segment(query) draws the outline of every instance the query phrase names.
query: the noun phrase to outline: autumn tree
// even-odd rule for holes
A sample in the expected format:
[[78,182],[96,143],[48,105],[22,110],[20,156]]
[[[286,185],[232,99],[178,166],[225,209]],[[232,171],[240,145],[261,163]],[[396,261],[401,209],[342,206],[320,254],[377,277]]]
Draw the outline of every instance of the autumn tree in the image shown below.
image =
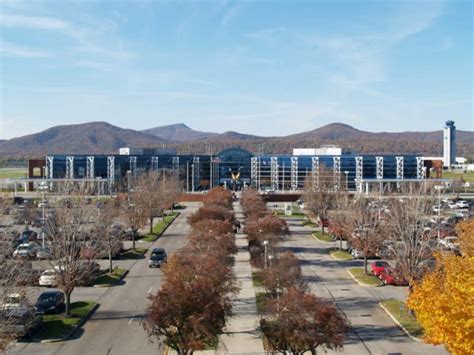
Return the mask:
[[138,188],[134,188],[129,193],[128,199],[122,201],[120,207],[123,220],[128,228],[131,232],[132,240],[132,250],[135,250],[136,242],[136,237],[137,239],[139,229],[145,227],[150,215],[150,205],[149,201],[150,197],[148,191],[138,186]]
[[368,271],[368,257],[375,254],[379,249],[383,243],[384,237],[382,233],[382,222],[377,213],[370,207],[370,200],[363,198],[356,201],[353,205],[353,212],[351,216],[351,220],[350,227],[353,232],[350,239],[351,245],[357,250],[363,252],[364,262],[364,270],[367,275]]
[[306,287],[304,283],[300,265],[298,260],[293,253],[286,252],[273,259],[268,267],[262,271],[262,282],[265,289],[270,295],[271,297],[276,298],[282,290],[288,289],[292,287],[296,287],[302,289]]
[[434,271],[424,276],[421,282],[414,285],[413,290],[407,302],[409,308],[415,312],[417,320],[425,330],[424,341],[431,344],[444,344],[448,351],[457,355],[469,355],[474,353],[474,328],[473,324],[474,316],[474,283],[473,279],[474,271],[474,256],[472,247],[473,229],[464,229],[473,224],[473,218],[460,228],[461,232],[459,236],[461,241],[461,256],[450,253],[436,253],[437,266]]
[[184,250],[170,257],[163,270],[165,277],[165,282],[156,295],[150,296],[152,303],[147,312],[146,318],[143,324],[145,329],[150,337],[159,338],[164,337],[162,341],[180,354],[191,354],[196,350],[203,350],[207,346],[212,345],[218,335],[222,334],[226,321],[232,314],[232,295],[237,289],[230,267],[222,263],[220,259],[210,254],[197,254]]
[[241,202],[243,212],[246,217],[249,221],[260,218],[269,213],[268,212],[266,204],[262,197],[258,191],[252,188],[246,188],[242,193],[240,202]]
[[282,353],[301,354],[308,352],[315,354],[318,347],[329,350],[341,350],[348,330],[348,324],[343,314],[333,305],[322,301],[312,294],[298,287],[291,287],[279,298],[268,301],[266,305],[266,315],[261,321],[262,330],[273,349]]
[[203,202],[207,205],[216,205],[229,209],[233,208],[232,207],[233,199],[232,194],[230,191],[225,189],[221,187],[217,187],[210,190],[205,197]]
[[102,203],[97,206],[98,210],[98,220],[97,225],[94,231],[99,238],[98,239],[100,250],[96,250],[97,254],[99,255],[103,253],[102,248],[105,248],[107,255],[109,266],[109,273],[113,273],[113,264],[112,260],[114,255],[114,251],[122,245],[122,232],[116,222],[120,215],[120,204],[115,201],[107,201],[106,203]]
[[[327,220],[329,216],[329,212],[334,206],[338,189],[338,186],[336,178],[331,170],[322,165],[321,165],[317,175],[310,175],[305,182],[304,200],[306,205],[306,209],[313,215],[318,217],[321,221]],[[323,234],[325,231],[324,223],[321,223]]]
[[390,199],[388,206],[389,212],[384,218],[384,224],[383,233],[385,237],[391,244],[389,251],[391,258],[393,258],[399,270],[403,276],[409,283],[409,290],[411,290],[416,280],[421,276],[420,274],[424,269],[420,267],[424,261],[432,258],[433,252],[437,245],[433,241],[436,234],[435,230],[431,228],[430,221],[428,217],[432,212],[433,200],[432,196],[421,191],[413,191],[409,197],[401,199],[395,198]]
[[213,220],[226,221],[232,224],[235,220],[235,217],[232,211],[229,209],[220,205],[212,204],[205,204],[197,211],[192,215],[188,217],[188,222],[191,226],[204,220]]

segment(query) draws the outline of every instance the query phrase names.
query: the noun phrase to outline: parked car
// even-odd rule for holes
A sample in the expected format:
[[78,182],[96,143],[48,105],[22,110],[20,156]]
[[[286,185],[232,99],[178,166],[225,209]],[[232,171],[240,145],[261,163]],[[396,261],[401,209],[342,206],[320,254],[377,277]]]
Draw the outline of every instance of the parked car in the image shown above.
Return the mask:
[[436,213],[444,211],[443,210],[443,209],[442,205],[437,204],[432,207],[432,211]]
[[38,247],[36,250],[36,258],[41,260],[50,259],[51,259],[52,255],[51,250],[47,247]]
[[53,269],[49,269],[45,271],[44,271],[40,277],[39,280],[39,286],[56,287],[57,285],[57,278],[56,271]]
[[32,258],[36,256],[36,245],[35,245],[31,243],[23,243],[25,244],[20,244],[13,253],[13,257],[18,258]]
[[395,268],[390,267],[386,267],[379,275],[380,280],[386,285],[404,286],[408,286],[408,281],[404,278],[399,270]]
[[36,302],[34,306],[37,312],[45,314],[46,313],[59,313],[65,311],[65,296],[63,292],[59,291],[48,291],[41,293]]
[[455,250],[459,249],[459,245],[458,238],[454,236],[449,236],[439,240],[439,244],[446,249]]
[[13,308],[0,311],[0,319],[3,319],[0,323],[0,334],[11,336],[18,338],[25,337],[31,334],[38,329],[41,328],[43,319],[41,314],[38,314],[33,307],[21,307],[19,308]]
[[22,243],[27,243],[32,242],[37,240],[38,234],[38,233],[32,230],[25,230],[21,233],[20,237],[20,241],[21,239]]
[[371,269],[372,273],[376,276],[380,275],[380,273],[384,271],[387,267],[390,267],[390,265],[388,262],[384,261],[376,261],[371,263]]
[[160,248],[156,248],[152,250],[149,260],[149,267],[161,267],[162,264],[166,262],[167,258],[166,252],[164,249]]
[[27,298],[23,295],[19,293],[10,293],[12,294],[7,294],[2,300],[1,305],[1,309],[7,309],[25,307],[28,305]]
[[448,205],[449,209],[457,209],[458,207],[458,206],[455,202],[451,201],[452,202],[448,202]]
[[464,200],[461,200],[456,203],[456,205],[460,208],[467,208],[467,209],[469,208],[469,204],[468,201]]

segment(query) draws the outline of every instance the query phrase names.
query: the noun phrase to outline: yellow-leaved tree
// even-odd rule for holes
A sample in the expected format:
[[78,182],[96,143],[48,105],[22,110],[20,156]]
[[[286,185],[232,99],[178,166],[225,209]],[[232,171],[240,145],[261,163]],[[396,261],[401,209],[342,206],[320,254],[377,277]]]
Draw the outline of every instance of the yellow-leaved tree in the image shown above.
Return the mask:
[[469,355],[474,354],[474,218],[460,224],[458,228],[461,251],[461,256],[450,253],[440,253],[436,255],[437,261],[437,266],[435,271],[425,276],[421,282],[416,285],[407,303],[409,308],[415,311],[417,320],[425,331],[424,341],[433,344],[444,344],[447,350],[456,355]]

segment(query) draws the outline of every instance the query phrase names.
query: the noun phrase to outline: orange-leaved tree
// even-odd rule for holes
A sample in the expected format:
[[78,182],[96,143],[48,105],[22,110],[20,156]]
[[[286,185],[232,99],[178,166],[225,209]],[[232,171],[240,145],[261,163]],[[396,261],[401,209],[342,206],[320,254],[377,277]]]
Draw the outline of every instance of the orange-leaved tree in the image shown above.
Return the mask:
[[472,247],[474,236],[474,218],[460,225],[461,255],[451,254],[437,254],[437,267],[435,271],[425,276],[421,282],[415,286],[413,292],[407,302],[409,308],[415,311],[418,321],[425,330],[424,342],[435,344],[444,344],[448,351],[461,355],[474,354],[474,256]]

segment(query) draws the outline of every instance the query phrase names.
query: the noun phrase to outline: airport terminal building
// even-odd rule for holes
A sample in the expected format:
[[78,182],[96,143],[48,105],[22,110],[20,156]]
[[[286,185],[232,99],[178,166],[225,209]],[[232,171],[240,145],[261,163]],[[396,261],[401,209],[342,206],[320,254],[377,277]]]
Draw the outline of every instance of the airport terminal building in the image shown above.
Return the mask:
[[339,183],[350,189],[362,189],[361,184],[365,181],[397,181],[425,179],[428,171],[421,156],[407,155],[357,155],[334,146],[326,146],[316,149],[294,149],[292,155],[254,155],[250,152],[239,147],[228,148],[215,155],[179,155],[172,151],[149,149],[122,148],[118,155],[49,155],[39,160],[30,160],[29,172],[30,182],[34,179],[52,181],[95,181],[110,193],[121,190],[128,175],[137,176],[143,172],[152,170],[176,174],[186,191],[201,191],[217,186],[224,186],[234,189],[240,189],[246,186],[252,186],[261,190],[284,191],[292,191],[301,190],[309,176],[317,177],[323,166],[326,172],[330,171]]

